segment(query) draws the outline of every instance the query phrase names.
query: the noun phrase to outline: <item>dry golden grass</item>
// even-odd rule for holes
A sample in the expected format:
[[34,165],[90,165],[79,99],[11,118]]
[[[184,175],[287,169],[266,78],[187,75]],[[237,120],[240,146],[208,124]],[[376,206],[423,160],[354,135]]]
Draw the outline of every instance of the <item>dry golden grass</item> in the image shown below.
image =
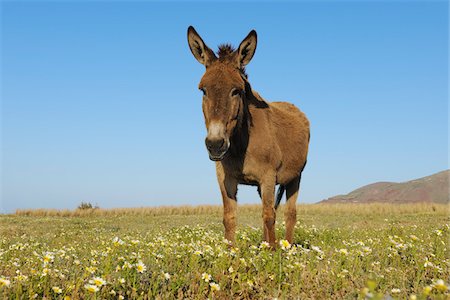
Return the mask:
[[[151,216],[174,215],[218,215],[222,214],[223,208],[219,205],[201,205],[197,206],[175,206],[141,207],[137,208],[87,209],[64,210],[50,209],[25,209],[17,210],[15,214],[20,216],[73,217],[106,216],[124,216],[129,215],[134,216]],[[406,204],[371,203],[369,204],[302,204],[298,205],[298,215],[313,214],[321,214],[331,211],[335,214],[350,214],[353,212],[360,214],[367,214],[418,213],[435,212],[446,213],[450,213],[450,206],[445,204],[420,203]],[[250,213],[252,214],[261,212],[261,205],[257,204],[239,205],[238,209],[240,214]],[[283,213],[283,205],[278,209],[278,214]]]

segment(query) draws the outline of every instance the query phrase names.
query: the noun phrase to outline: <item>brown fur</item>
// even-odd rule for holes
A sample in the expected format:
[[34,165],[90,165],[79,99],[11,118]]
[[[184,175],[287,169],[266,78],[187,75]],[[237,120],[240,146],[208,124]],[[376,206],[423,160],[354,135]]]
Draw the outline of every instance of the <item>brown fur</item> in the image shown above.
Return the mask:
[[203,109],[208,135],[206,141],[211,159],[216,160],[216,172],[223,200],[225,236],[229,241],[234,242],[236,224],[237,184],[253,185],[257,186],[263,203],[263,223],[265,240],[275,247],[275,211],[274,203],[275,185],[279,184],[286,188],[287,206],[285,211],[286,231],[286,239],[292,244],[294,227],[296,222],[296,203],[302,171],[306,163],[310,133],[308,120],[304,114],[292,104],[285,102],[268,102],[252,89],[245,74],[245,66],[251,59],[256,49],[256,32],[252,31],[242,42],[236,51],[230,45],[220,46],[218,59],[206,45],[194,29],[191,26],[188,30],[188,40],[190,48],[197,60],[207,67],[198,88],[204,90]]

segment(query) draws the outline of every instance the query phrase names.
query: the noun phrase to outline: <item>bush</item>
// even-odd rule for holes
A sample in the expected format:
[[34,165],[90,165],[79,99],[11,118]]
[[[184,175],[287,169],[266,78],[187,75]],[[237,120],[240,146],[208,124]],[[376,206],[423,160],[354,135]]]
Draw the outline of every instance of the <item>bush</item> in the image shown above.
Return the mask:
[[96,206],[98,205],[94,206],[89,202],[81,202],[81,204],[76,208],[80,210],[94,209],[98,209],[100,207]]

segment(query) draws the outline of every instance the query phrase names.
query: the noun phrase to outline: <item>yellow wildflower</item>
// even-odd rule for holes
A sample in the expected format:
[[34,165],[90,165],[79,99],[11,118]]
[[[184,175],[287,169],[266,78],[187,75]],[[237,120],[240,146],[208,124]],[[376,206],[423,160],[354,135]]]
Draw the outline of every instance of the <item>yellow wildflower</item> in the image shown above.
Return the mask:
[[286,240],[280,240],[279,245],[280,243],[281,248],[284,250],[291,248],[291,244]]
[[344,248],[343,248],[339,250],[339,254],[340,253],[344,255],[348,255],[348,250]]
[[44,255],[43,260],[46,263],[53,262],[54,258],[54,257],[53,253],[49,252],[48,252]]
[[90,284],[86,284],[84,287],[86,290],[92,293],[95,293],[99,291],[99,288],[95,285]]
[[93,284],[99,287],[100,287],[106,284],[106,282],[103,278],[99,277],[94,277],[93,279],[88,282],[92,284]]
[[444,281],[445,280],[440,279],[439,280],[438,279],[434,285],[434,288],[438,290],[439,291],[443,292],[447,291],[448,288]]
[[423,290],[423,294],[425,295],[429,295],[432,290],[432,287],[430,286],[426,286]]
[[212,276],[210,274],[204,273],[202,275],[202,280],[206,281],[204,282],[209,282],[211,280]]
[[136,268],[139,273],[142,273],[146,271],[146,267],[144,263],[141,261],[140,261],[136,264]]
[[116,237],[113,239],[113,242],[114,246],[119,246],[124,244],[124,243],[120,238]]
[[5,286],[9,286],[10,284],[10,280],[7,279],[3,277],[1,277],[0,280],[0,287]]
[[220,288],[219,284],[212,282],[211,281],[210,286],[212,291],[219,291],[220,289]]
[[263,249],[267,249],[271,246],[270,245],[268,242],[264,241],[262,243],[261,241],[260,248]]

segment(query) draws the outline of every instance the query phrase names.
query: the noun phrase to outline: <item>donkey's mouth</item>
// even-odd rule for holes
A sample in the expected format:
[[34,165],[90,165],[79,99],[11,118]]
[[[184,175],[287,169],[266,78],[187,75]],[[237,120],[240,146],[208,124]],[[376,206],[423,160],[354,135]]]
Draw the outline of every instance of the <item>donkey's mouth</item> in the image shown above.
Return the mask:
[[211,154],[210,152],[208,153],[209,155],[210,160],[215,161],[221,161],[224,157],[227,152],[228,151],[225,151],[218,155],[216,154]]

